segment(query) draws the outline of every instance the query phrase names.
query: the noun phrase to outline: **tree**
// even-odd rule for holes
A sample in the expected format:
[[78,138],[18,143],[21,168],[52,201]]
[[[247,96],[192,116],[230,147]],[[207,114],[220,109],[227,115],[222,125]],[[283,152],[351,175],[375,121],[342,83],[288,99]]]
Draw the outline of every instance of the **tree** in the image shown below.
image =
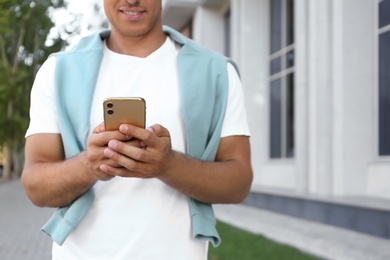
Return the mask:
[[[36,73],[43,62],[47,58],[50,53],[61,50],[66,43],[58,36],[50,39],[50,45],[47,44],[50,31],[53,27],[53,23],[47,13],[54,8],[59,8],[65,5],[63,0],[0,0],[0,147],[3,147],[4,157],[4,167],[3,178],[10,178],[11,174],[11,168],[13,157],[17,158],[16,154],[21,154],[24,144],[24,135],[29,123],[29,114],[30,92]],[[20,174],[22,167],[22,161],[16,160],[13,164],[15,172]]]
[[[109,23],[102,5],[102,0],[68,0],[67,9],[56,9],[51,15],[55,21],[55,28],[53,32],[60,35],[63,40],[67,41],[70,47],[77,43],[81,38],[93,32],[99,31],[104,28],[109,28]],[[56,18],[61,17],[61,20]]]

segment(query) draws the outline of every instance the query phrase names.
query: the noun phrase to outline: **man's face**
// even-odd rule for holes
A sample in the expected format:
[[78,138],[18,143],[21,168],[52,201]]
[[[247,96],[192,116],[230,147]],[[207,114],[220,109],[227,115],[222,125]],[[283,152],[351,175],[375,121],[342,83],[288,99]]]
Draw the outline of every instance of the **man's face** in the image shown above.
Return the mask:
[[155,30],[161,30],[161,13],[162,7],[161,0],[104,0],[104,6],[106,14],[111,24],[113,30],[124,36],[134,37],[143,36]]

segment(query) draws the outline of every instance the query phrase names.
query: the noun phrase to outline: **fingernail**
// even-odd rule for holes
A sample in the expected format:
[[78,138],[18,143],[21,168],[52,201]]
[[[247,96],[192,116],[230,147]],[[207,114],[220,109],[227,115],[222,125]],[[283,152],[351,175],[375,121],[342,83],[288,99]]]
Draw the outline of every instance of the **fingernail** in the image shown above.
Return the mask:
[[106,165],[102,165],[98,168],[100,168],[100,170],[106,173],[107,173],[108,170]]
[[127,132],[128,130],[128,126],[126,125],[120,125],[119,130],[122,132]]
[[104,155],[108,157],[109,158],[111,158],[112,157],[114,153],[109,149],[105,149],[104,151]]
[[109,140],[108,147],[109,147],[113,149],[115,149],[117,146],[117,142],[115,140],[111,140],[110,142]]

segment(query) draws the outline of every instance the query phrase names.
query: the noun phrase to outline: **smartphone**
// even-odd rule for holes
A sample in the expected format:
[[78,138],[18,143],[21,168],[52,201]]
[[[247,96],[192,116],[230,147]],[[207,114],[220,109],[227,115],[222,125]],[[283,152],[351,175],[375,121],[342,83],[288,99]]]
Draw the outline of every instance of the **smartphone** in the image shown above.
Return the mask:
[[146,103],[144,99],[140,97],[130,97],[128,98],[108,98],[103,101],[104,120],[105,130],[108,131],[117,130],[121,124],[132,124],[140,127],[145,128],[146,114]]

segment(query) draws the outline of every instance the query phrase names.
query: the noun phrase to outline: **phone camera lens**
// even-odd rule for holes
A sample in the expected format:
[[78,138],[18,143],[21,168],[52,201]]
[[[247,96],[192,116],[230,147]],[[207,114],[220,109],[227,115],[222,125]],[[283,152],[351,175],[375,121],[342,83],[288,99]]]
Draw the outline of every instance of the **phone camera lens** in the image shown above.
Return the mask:
[[108,103],[107,106],[108,108],[112,108],[113,106],[113,104],[112,103]]
[[108,110],[107,113],[111,115],[115,112],[112,110]]

